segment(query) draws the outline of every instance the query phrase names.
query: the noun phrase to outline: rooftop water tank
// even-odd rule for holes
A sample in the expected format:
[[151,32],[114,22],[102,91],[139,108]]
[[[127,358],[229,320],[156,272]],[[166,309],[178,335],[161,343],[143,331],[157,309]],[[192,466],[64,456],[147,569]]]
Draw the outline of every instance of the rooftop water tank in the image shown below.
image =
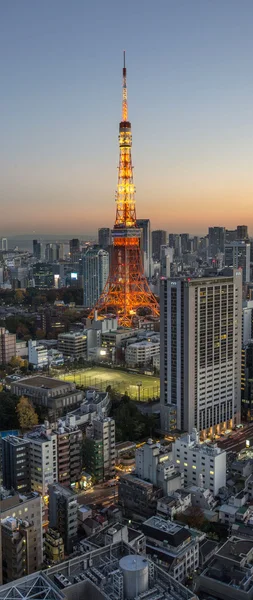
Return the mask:
[[124,584],[124,595],[127,600],[132,600],[138,595],[148,590],[148,560],[142,556],[136,555],[127,555],[120,560],[119,563],[120,568],[123,574]]

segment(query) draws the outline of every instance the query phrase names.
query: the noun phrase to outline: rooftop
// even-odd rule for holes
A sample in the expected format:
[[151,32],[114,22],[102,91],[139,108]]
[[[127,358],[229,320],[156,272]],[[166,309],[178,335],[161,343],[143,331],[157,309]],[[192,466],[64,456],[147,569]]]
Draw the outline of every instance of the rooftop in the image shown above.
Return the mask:
[[242,558],[246,557],[248,553],[252,552],[253,550],[252,540],[241,539],[234,536],[228,539],[218,551],[216,554],[216,556],[222,559],[223,558],[229,559],[235,562],[241,563]]
[[161,541],[166,540],[170,545],[175,547],[179,546],[191,538],[191,531],[180,525],[172,521],[161,518],[163,517],[152,516],[144,522],[143,527],[143,531],[148,537],[152,537]]
[[34,377],[23,378],[18,381],[18,385],[24,385],[27,387],[34,387],[48,389],[54,389],[58,387],[62,387],[64,385],[70,385],[69,383],[64,381],[53,378],[51,378],[44,376],[32,376]]

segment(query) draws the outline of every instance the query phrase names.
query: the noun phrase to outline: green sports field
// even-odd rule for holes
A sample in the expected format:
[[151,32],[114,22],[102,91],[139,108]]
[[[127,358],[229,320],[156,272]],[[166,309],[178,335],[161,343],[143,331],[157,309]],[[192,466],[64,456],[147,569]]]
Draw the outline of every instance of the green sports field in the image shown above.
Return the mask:
[[122,394],[127,393],[132,399],[137,400],[146,401],[151,398],[159,398],[160,392],[160,382],[158,377],[156,377],[145,375],[128,373],[124,371],[94,367],[61,375],[61,379],[74,382],[78,385],[82,385],[86,387],[95,387],[101,391],[105,391],[108,385],[109,385],[118,392]]

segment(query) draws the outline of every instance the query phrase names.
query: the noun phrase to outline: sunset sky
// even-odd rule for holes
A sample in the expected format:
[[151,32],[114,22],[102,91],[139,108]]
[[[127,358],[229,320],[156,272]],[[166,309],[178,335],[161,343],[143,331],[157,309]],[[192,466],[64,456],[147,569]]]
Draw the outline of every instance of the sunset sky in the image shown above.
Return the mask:
[[121,85],[122,51],[126,49],[128,78],[129,115],[132,125],[137,217],[151,219],[152,228],[163,228],[170,232],[206,233],[208,225],[223,225],[231,228],[238,224],[247,224],[253,236],[253,35],[253,0],[92,0],[2,0],[0,22],[0,70],[1,76],[0,113],[0,170],[1,234],[28,233],[91,233],[101,226],[113,226],[115,211],[114,195],[117,182],[118,142],[118,125],[121,113]]

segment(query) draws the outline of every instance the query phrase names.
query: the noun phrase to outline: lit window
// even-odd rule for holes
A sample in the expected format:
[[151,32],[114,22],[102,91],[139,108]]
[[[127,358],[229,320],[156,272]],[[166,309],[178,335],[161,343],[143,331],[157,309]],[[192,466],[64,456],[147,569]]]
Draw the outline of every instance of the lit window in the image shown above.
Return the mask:
[[214,475],[214,471],[211,471],[210,469],[210,475]]
[[185,461],[184,466],[187,467],[188,465],[187,461],[186,463]]
[[192,465],[192,469],[195,469],[196,471],[196,465]]

